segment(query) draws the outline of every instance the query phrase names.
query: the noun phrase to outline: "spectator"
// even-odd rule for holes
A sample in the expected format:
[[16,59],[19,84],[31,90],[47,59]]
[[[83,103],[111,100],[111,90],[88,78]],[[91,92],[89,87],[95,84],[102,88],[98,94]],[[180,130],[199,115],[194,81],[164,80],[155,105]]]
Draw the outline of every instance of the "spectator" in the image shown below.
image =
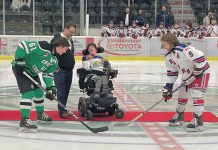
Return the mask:
[[142,30],[141,27],[138,27],[136,22],[135,19],[132,23],[132,27],[131,25],[128,29],[128,32],[129,36],[134,38],[135,39],[140,36],[141,36],[142,31],[140,30]]
[[130,12],[130,8],[128,7],[126,7],[125,12],[124,14],[121,14],[120,21],[123,21],[124,22],[124,26],[126,27],[129,27],[131,24],[134,18],[133,17],[132,13]]
[[164,26],[164,24],[165,23],[161,22],[159,23],[159,27],[157,27],[155,31],[155,35],[156,37],[160,37],[167,33],[167,30]]
[[208,35],[208,29],[205,27],[203,22],[201,22],[199,26],[199,27],[196,28],[196,36],[200,39],[204,38],[202,37],[207,37]]
[[161,10],[158,14],[156,19],[157,21],[156,22],[156,26],[159,27],[161,21],[162,22],[164,23],[164,27],[167,28],[170,26],[170,20],[169,15],[166,11],[166,6],[163,5],[161,8]]
[[101,27],[101,35],[102,37],[106,37],[115,36],[116,34],[116,30],[115,29],[112,21],[110,21],[108,25],[105,25]]
[[120,21],[120,24],[118,28],[117,26],[116,32],[116,36],[122,38],[127,36],[128,34],[128,30],[125,26],[124,28],[124,24],[123,21]]
[[145,37],[148,37],[150,39],[152,36],[152,29],[150,27],[149,23],[144,23],[144,26],[142,26],[142,30],[140,31],[142,31],[141,35]]
[[[76,26],[72,24],[68,24],[64,26],[63,32],[54,35],[53,39],[51,40],[51,44],[59,37],[63,37],[67,39],[70,46],[64,54],[62,55],[57,54],[57,55],[59,70],[54,73],[54,78],[55,84],[57,88],[57,98],[66,108],[67,101],[71,86],[72,81],[73,69],[75,64],[74,53],[74,44],[72,38],[73,34],[74,36],[76,31]],[[70,116],[70,114],[62,108],[62,107],[58,105],[59,116],[62,118],[65,118]]]
[[205,26],[206,26],[210,25],[210,21],[212,18],[216,18],[213,16],[213,14],[211,10],[208,10],[208,15],[204,17],[203,22]]
[[184,37],[186,38],[191,37],[195,37],[196,36],[196,32],[194,28],[193,27],[192,23],[188,21],[187,23],[186,21],[186,25],[184,29],[185,35]]
[[184,33],[182,28],[180,27],[178,22],[175,22],[172,28],[170,29],[171,33],[175,34],[177,37],[184,37],[185,35],[185,33]]
[[218,27],[217,23],[216,18],[211,18],[210,23],[210,25],[208,27],[208,31],[210,36],[213,37],[218,37]]
[[139,9],[138,12],[137,16],[135,18],[136,21],[138,26],[142,27],[143,26],[145,21],[145,16],[144,18],[142,9]]

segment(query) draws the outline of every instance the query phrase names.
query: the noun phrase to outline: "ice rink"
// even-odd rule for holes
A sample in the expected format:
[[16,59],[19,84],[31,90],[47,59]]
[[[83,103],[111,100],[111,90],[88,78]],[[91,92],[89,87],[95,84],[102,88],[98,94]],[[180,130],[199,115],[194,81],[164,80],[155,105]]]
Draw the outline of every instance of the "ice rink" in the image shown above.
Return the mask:
[[[131,126],[112,126],[113,122],[93,121],[85,122],[92,127],[98,127],[106,125],[109,127],[109,131],[96,134],[92,133],[78,122],[72,121],[68,121],[55,121],[50,125],[38,125],[39,129],[37,133],[19,133],[18,130],[19,121],[0,121],[0,148],[3,150],[18,150],[20,149],[33,150],[100,150],[104,149],[107,150],[111,149],[116,150],[199,150],[204,150],[208,149],[213,150],[218,150],[218,123],[212,122],[205,122],[205,131],[198,133],[187,133],[185,127],[169,127],[167,122],[140,122],[136,123]],[[161,99],[162,92],[162,88],[166,81],[166,69],[163,61],[112,61],[112,66],[120,71],[117,78],[113,82],[115,87],[114,94],[117,98],[120,106],[124,111],[138,111],[146,109],[157,101]],[[10,61],[0,61],[0,110],[19,110],[19,104],[20,96],[13,73],[11,69]],[[218,62],[213,61],[209,62],[212,68],[210,69],[211,75],[208,91],[205,94],[205,111],[218,115]],[[84,94],[79,91],[78,78],[74,72],[73,81],[67,107],[76,112],[79,98]],[[176,93],[172,101],[158,105],[152,112],[163,112],[175,111],[176,103],[177,105]],[[45,100],[45,106],[46,110],[56,110],[57,106],[56,102],[54,101]],[[192,103],[190,100],[187,106],[187,111],[192,111]],[[75,72],[78,67],[81,67],[81,62],[77,62],[74,71]],[[176,88],[180,84],[179,78],[175,85]]]

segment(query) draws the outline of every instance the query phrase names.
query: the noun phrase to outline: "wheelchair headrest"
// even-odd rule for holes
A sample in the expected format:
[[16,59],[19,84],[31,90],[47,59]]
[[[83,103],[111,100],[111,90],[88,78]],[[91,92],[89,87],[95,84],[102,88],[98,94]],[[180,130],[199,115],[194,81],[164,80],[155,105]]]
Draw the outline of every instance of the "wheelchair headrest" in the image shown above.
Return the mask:
[[[104,48],[103,47],[99,47],[98,49],[97,47],[97,53],[103,53],[104,52]],[[88,49],[84,49],[82,52],[83,56],[86,55],[88,55],[89,54]]]

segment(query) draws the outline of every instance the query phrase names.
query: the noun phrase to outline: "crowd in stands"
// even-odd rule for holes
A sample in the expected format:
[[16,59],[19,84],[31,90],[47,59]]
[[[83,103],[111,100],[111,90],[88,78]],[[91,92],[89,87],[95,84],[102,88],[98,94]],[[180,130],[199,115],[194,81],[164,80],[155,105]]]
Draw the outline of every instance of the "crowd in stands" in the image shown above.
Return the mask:
[[142,10],[140,9],[138,10],[138,14],[134,19],[132,16],[128,7],[125,9],[126,14],[121,16],[120,20],[121,20],[118,26],[114,26],[113,22],[112,21],[107,25],[102,26],[101,31],[101,36],[104,37],[114,36],[123,38],[124,37],[131,37],[135,38],[140,37],[149,37],[147,38],[156,37],[160,37],[168,32],[172,32],[174,34],[178,37],[182,37],[186,38],[191,37],[196,37],[200,39],[204,37],[218,37],[218,27],[216,19],[213,14],[211,10],[208,10],[208,14],[201,22],[197,28],[194,28],[192,22],[188,21],[186,23],[184,27],[181,27],[178,22],[174,22],[174,24],[171,24],[169,17],[169,15],[166,11],[166,7],[162,6],[160,13],[158,13],[157,18],[157,25],[156,29],[151,29],[151,28],[148,21],[147,23],[142,14]]

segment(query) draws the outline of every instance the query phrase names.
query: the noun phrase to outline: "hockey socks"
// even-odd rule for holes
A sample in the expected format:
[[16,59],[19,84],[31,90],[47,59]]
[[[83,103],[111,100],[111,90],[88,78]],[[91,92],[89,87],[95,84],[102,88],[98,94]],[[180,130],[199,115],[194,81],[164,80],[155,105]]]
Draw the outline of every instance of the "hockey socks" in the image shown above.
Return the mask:
[[34,92],[32,91],[28,91],[30,92],[26,92],[22,93],[22,99],[20,100],[20,104],[21,118],[29,118],[30,114],[30,112],[32,104],[32,99]]
[[35,104],[35,106],[37,113],[41,113],[44,112],[44,95],[43,91],[39,88],[37,88],[36,90],[35,88],[33,100]]

